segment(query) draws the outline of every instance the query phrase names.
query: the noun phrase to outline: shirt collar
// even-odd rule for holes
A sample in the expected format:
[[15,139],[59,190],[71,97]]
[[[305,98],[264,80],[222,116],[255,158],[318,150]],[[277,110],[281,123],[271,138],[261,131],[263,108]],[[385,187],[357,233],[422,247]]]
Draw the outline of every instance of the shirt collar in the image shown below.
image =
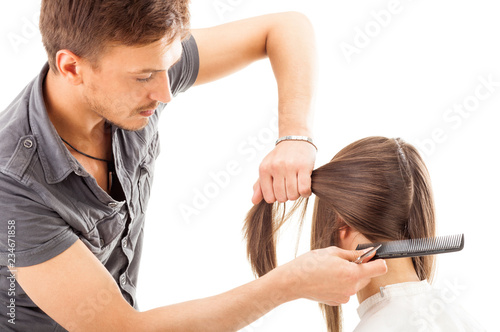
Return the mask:
[[52,184],[60,182],[67,177],[70,173],[75,172],[79,175],[84,176],[86,172],[82,169],[76,160],[66,148],[63,144],[48,115],[43,96],[43,84],[49,69],[48,63],[46,63],[35,80],[29,100],[28,112],[31,129],[37,140],[39,158],[44,171],[47,183]]
[[423,281],[411,282],[407,282],[388,285],[380,288],[380,291],[368,298],[360,304],[357,310],[360,319],[370,310],[378,304],[382,302],[387,301],[392,298],[398,296],[411,296],[416,294],[420,294],[431,289],[431,287],[427,280],[421,280]]

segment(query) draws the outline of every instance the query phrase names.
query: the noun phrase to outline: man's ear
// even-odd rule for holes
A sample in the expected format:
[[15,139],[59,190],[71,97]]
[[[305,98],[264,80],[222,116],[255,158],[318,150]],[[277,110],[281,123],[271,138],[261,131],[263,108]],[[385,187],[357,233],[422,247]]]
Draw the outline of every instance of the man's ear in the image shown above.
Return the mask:
[[62,49],[64,50],[59,50],[56,54],[56,65],[60,75],[68,82],[73,85],[78,85],[82,83],[81,69],[82,59],[67,49]]

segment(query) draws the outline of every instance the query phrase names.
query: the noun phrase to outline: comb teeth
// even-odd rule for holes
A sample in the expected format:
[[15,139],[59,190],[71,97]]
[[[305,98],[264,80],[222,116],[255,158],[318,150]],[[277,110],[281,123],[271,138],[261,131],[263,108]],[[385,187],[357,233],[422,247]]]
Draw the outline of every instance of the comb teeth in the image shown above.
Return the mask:
[[464,234],[458,234],[454,235],[442,236],[431,238],[414,239],[386,242],[363,244],[358,245],[357,250],[364,249],[382,244],[381,248],[378,249],[373,259],[383,258],[413,257],[418,256],[433,255],[443,253],[458,251],[462,250],[464,246]]

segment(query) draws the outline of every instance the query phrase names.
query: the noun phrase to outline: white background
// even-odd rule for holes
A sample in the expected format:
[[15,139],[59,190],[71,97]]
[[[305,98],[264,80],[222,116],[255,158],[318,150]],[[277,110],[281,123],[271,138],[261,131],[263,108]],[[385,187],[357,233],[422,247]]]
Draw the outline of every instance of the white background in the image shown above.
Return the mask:
[[[500,83],[498,31],[500,27],[496,0],[457,1],[405,0],[392,2],[398,10],[381,28],[372,14],[391,8],[390,1],[246,0],[196,1],[192,2],[192,27],[200,28],[267,13],[294,10],[306,13],[315,27],[319,56],[320,77],[315,113],[314,137],[319,149],[316,166],[324,165],[341,148],[357,139],[372,135],[402,138],[419,147],[431,174],[437,209],[439,234],[465,233],[466,243],[463,252],[440,256],[436,282],[454,293],[453,302],[460,303],[489,330],[495,330],[495,320],[490,303],[499,298],[496,252],[499,227],[498,204],[500,199],[499,150],[499,124],[500,86],[493,87],[491,92],[474,106],[476,89],[482,85],[481,77]],[[272,148],[276,137],[277,91],[269,63],[265,59],[226,79],[190,90],[173,101],[161,118],[162,152],[157,162],[155,180],[147,218],[145,242],[138,294],[141,310],[218,294],[252,280],[241,231],[244,216],[251,206],[252,186],[257,178],[259,162]],[[0,109],[4,109],[29,81],[37,75],[46,59],[37,28],[39,0],[0,3],[0,38],[2,73],[0,84]],[[283,305],[250,326],[244,331],[325,331],[317,304],[303,300]],[[283,263],[293,259],[296,228],[291,224],[283,232],[279,248],[279,260]],[[346,331],[352,330],[357,323],[357,301],[355,297],[344,307]],[[299,254],[308,250],[310,217],[301,236]],[[451,107],[468,102],[471,110],[461,116],[447,112]],[[359,49],[347,59],[340,48],[347,43]],[[224,178],[220,173],[235,164],[238,173]],[[441,303],[428,308],[431,314],[438,314]],[[371,36],[362,40],[358,32],[366,29]],[[213,173],[220,175],[219,185],[213,178]],[[204,202],[200,195],[205,191],[209,196]],[[191,207],[192,216],[181,213]]]

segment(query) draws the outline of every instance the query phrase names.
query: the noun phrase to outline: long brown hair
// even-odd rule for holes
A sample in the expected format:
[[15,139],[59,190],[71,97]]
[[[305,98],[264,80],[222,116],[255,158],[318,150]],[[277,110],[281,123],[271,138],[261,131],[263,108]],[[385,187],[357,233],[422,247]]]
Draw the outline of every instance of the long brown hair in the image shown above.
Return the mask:
[[[316,197],[314,205],[311,238],[311,250],[338,245],[338,231],[341,226],[347,225],[357,230],[372,242],[428,237],[435,236],[435,218],[433,197],[428,171],[418,151],[411,145],[398,138],[368,137],[357,141],[349,145],[336,154],[330,162],[312,171],[312,191]],[[247,242],[247,254],[255,274],[260,277],[276,267],[276,233],[283,223],[302,205],[301,221],[303,220],[308,200],[299,199],[287,215],[281,209],[279,204],[269,204],[262,200],[250,210],[245,220],[244,231]],[[431,279],[434,269],[434,256],[412,257],[415,270],[420,280]],[[330,332],[342,330],[341,308],[320,304]]]

